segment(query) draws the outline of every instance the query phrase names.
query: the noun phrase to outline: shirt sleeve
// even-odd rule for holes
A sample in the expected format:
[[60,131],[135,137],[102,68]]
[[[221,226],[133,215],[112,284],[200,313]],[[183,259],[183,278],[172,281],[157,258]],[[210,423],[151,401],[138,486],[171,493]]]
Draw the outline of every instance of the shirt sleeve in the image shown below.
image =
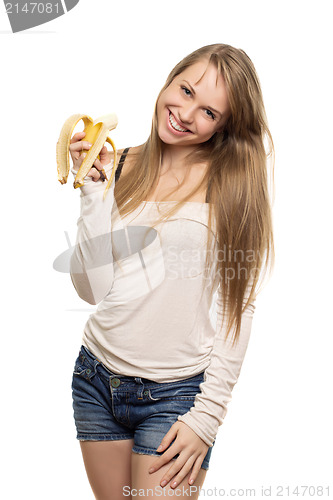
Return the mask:
[[249,304],[242,314],[240,334],[238,343],[232,348],[232,329],[227,340],[223,340],[226,333],[226,326],[221,327],[222,310],[220,294],[218,289],[216,302],[217,306],[217,313],[216,332],[210,358],[210,364],[206,369],[204,375],[204,381],[200,385],[200,392],[196,395],[193,407],[184,415],[178,416],[178,420],[183,422],[189,426],[208,446],[213,446],[218,431],[218,427],[222,424],[227,412],[227,406],[232,397],[232,390],[238,379],[250,337],[253,316],[255,309],[254,301]]
[[[101,301],[109,292],[113,285],[114,277],[111,235],[111,213],[114,201],[115,176],[107,192],[105,199],[103,197],[107,181],[93,181],[91,177],[85,176],[84,185],[80,187],[80,215],[77,221],[77,231],[76,242],[70,260],[70,274],[72,282],[80,298],[89,303],[94,305]],[[113,166],[113,160],[104,169],[108,179],[111,174]],[[71,172],[76,176],[77,171],[72,168]]]

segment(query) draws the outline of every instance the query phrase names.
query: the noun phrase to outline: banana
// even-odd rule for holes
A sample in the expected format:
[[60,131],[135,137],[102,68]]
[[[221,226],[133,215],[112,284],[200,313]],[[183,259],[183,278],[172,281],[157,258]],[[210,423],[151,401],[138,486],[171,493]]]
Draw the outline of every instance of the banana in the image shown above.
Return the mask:
[[[69,148],[72,134],[74,129],[79,121],[83,120],[85,128],[84,127],[85,136],[83,140],[90,142],[92,146],[89,151],[82,151],[87,153],[76,175],[73,185],[75,189],[84,185],[84,178],[92,167],[97,157],[99,158],[99,153],[106,141],[112,146],[114,154],[114,161],[112,171],[104,192],[103,199],[105,199],[106,194],[112,182],[115,172],[117,156],[115,145],[112,140],[108,137],[109,131],[115,128],[119,122],[116,115],[113,113],[101,117],[93,121],[89,115],[75,114],[69,117],[65,122],[61,130],[56,149],[57,168],[58,174],[58,179],[61,184],[67,183],[70,167],[70,163]],[[104,169],[102,171],[102,178],[106,176]]]

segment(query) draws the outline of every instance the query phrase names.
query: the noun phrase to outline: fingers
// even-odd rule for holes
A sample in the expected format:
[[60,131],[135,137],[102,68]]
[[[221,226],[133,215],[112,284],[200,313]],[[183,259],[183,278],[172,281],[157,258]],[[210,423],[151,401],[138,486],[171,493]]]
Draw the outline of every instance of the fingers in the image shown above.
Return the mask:
[[158,448],[157,447],[157,451],[161,451],[169,446],[176,437],[179,424],[177,421],[176,423],[172,425],[168,431],[164,436]]
[[[96,160],[93,167],[91,168],[87,174],[87,177],[92,177],[92,180],[96,182],[97,181],[101,178],[101,176],[99,172],[100,169],[94,168],[95,164],[100,161],[98,160]],[[78,165],[80,167],[86,155],[86,153],[81,154],[78,161],[79,162]]]
[[[151,466],[148,472],[151,473],[156,471],[163,465],[171,460],[180,450],[177,450],[177,442],[175,441],[170,448],[161,455]],[[172,425],[168,432],[165,434],[157,450],[159,452],[161,452],[168,447],[177,436],[177,429],[178,423]]]
[[174,464],[168,471],[163,478],[161,485],[162,487],[166,485],[170,480],[171,482],[170,488],[174,488],[179,485],[182,481],[188,474],[191,471],[194,461],[191,457],[185,464],[184,462],[181,466],[181,462],[178,463],[178,467],[176,464],[180,457],[174,462]]
[[97,158],[94,163],[94,166],[99,170],[103,170],[103,165],[101,161],[102,160],[100,160]]
[[[72,158],[74,170],[78,170],[82,164],[83,160],[86,155],[83,151],[88,151],[93,145],[87,141],[82,140],[86,133],[82,131],[82,132],[75,133],[70,142],[69,151]],[[103,146],[99,154],[100,159],[97,158],[94,163],[94,169],[93,166],[86,176],[92,177],[94,181],[102,180],[103,181],[107,179],[104,170],[104,166],[110,163],[110,153],[106,147],[107,146]],[[101,173],[98,171],[102,171]]]
[[71,152],[75,152],[79,151],[88,150],[91,148],[92,144],[86,141],[77,141],[79,142],[72,143],[70,144],[69,149]]
[[198,475],[201,468],[202,463],[204,459],[204,455],[200,454],[198,457],[196,453],[184,457],[184,452],[174,461],[174,464],[170,468],[164,475],[160,483],[160,486],[163,487],[170,482],[170,487],[175,488],[181,484],[185,477],[189,475],[188,484],[193,485]]
[[99,180],[104,181],[107,179],[106,174],[103,167],[105,167],[99,159],[96,159],[94,163],[94,167],[96,168],[92,168],[93,180]]
[[99,154],[100,158],[100,162],[104,167],[110,163],[113,155],[113,152],[110,152],[105,145],[104,145]]
[[[178,457],[173,464],[163,476],[159,485],[163,487],[170,482],[170,487],[174,488],[181,483],[186,476],[189,475],[188,483],[192,485],[196,478],[200,470],[203,461],[209,447],[189,428],[180,423],[176,422],[169,430],[162,440],[161,445],[156,451],[164,450],[168,445],[169,447],[156,461],[152,463],[148,472],[153,473],[162,466],[168,463],[178,454]],[[171,441],[175,438],[174,442],[169,446]]]
[[102,162],[107,156],[108,158],[109,153],[106,147],[107,146],[103,146],[103,147],[100,152],[99,155]]
[[199,456],[196,460],[193,466],[191,474],[188,482],[189,482],[190,485],[192,485],[196,479],[201,469],[201,466],[203,462],[204,458],[204,457],[202,458],[200,454]]
[[[90,169],[86,176],[88,177],[92,177],[93,181],[95,181],[95,182],[99,180],[103,181],[103,179],[106,180],[107,178],[104,174],[103,166],[100,161],[100,160],[96,159],[95,163],[94,161],[94,166]],[[81,153],[78,157],[75,162],[74,169],[77,172],[81,166],[85,157],[86,157],[86,153]]]
[[160,486],[163,487],[171,481],[170,487],[174,488],[182,482],[182,481],[187,475],[191,470],[197,456],[190,454],[192,455],[186,455],[183,451],[179,456],[174,462],[173,464],[163,476],[160,483]]
[[71,139],[70,144],[71,142],[71,144],[81,140],[85,135],[85,132],[83,131],[81,132],[79,132],[75,134],[74,135]]
[[91,148],[92,144],[86,141],[82,141],[77,138],[81,134],[85,135],[83,132],[82,133],[76,134],[73,136],[73,140],[76,136],[76,142],[71,143],[69,147],[69,151],[72,158],[74,168],[77,169],[81,166],[84,157],[80,159],[80,155],[81,155],[83,150],[88,150]]
[[[74,135],[72,139],[70,144],[69,149],[73,162],[75,162],[75,168],[77,165],[77,161],[79,157],[83,150],[88,151],[93,145],[87,141],[81,140],[85,134],[83,131]],[[94,163],[95,166],[100,170],[106,165],[110,162],[111,154],[104,145],[99,154],[100,159],[98,164]]]
[[74,159],[73,162],[73,167],[75,171],[78,171],[81,166],[86,155],[86,153],[83,154],[77,153],[77,155],[74,162]]
[[92,168],[87,175],[92,177],[93,181],[95,181],[96,182],[104,177],[102,173],[102,177],[99,171],[94,168]]
[[[157,460],[153,463],[148,472],[150,473],[154,472],[158,470],[163,466],[169,463],[175,456],[181,452],[183,452],[184,453],[183,448],[175,441],[163,454],[159,456]],[[185,455],[183,454],[183,460]],[[157,450],[159,451],[159,447]],[[178,463],[179,465],[179,460]]]
[[[103,172],[103,167],[101,164],[100,160],[96,159],[96,160],[93,167],[91,168],[87,174],[87,177],[92,177],[92,180],[96,182],[99,180],[107,179],[106,178]],[[86,155],[86,153],[84,153],[79,156],[77,163],[76,161],[77,169],[79,169]]]

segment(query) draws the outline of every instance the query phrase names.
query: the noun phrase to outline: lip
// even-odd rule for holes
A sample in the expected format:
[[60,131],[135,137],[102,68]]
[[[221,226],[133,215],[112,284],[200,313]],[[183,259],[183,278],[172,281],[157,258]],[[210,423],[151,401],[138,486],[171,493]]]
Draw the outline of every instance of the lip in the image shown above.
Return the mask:
[[171,113],[173,117],[173,118],[179,126],[183,128],[187,128],[178,121],[173,113],[168,109],[167,108],[168,113],[167,118],[167,126],[170,131],[174,134],[179,136],[183,136],[188,135],[193,133],[189,130],[188,130],[185,132],[178,131],[174,129],[171,125],[169,120],[170,116]]

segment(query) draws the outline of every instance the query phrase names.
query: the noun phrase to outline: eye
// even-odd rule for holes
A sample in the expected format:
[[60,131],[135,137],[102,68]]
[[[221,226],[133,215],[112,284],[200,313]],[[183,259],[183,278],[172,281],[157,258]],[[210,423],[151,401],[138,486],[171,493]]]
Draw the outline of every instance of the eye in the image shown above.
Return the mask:
[[185,86],[181,86],[181,88],[187,96],[191,95],[191,91],[186,87]]
[[207,109],[205,110],[207,114],[207,115],[213,119],[214,120],[216,119],[215,115],[209,110]]

